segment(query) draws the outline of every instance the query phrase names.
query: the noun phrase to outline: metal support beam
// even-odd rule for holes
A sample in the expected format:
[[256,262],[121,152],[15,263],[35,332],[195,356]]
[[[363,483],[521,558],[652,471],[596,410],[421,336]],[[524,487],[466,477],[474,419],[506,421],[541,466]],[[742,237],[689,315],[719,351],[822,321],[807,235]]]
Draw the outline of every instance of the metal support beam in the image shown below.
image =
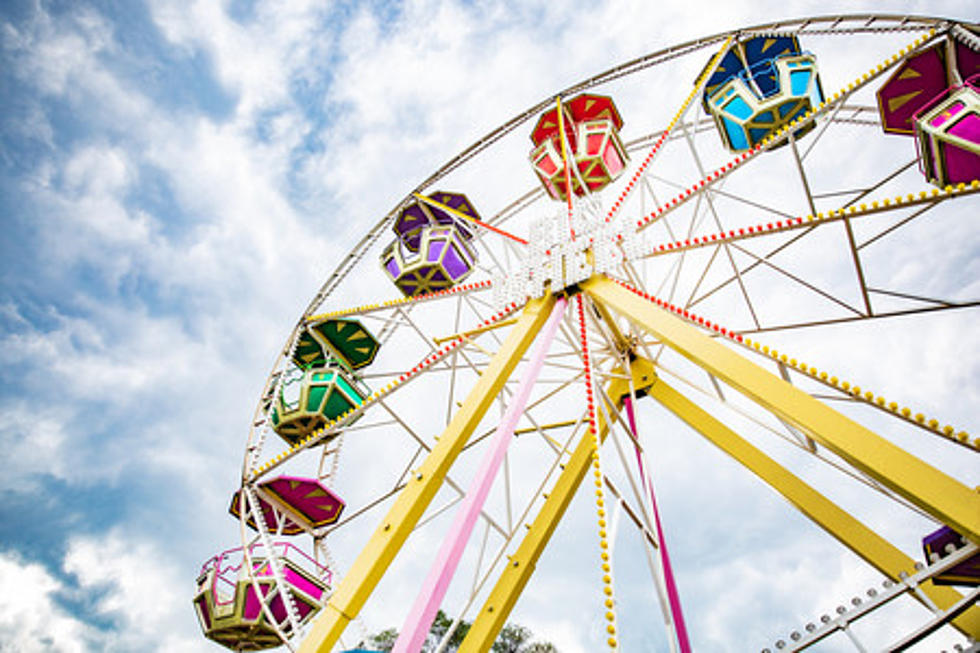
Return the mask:
[[340,584],[298,649],[300,653],[326,653],[331,650],[350,621],[358,615],[364,604],[440,488],[451,466],[550,314],[556,298],[548,296],[529,303],[497,353],[490,362],[430,453],[412,476]]
[[[777,491],[802,513],[868,563],[895,582],[902,582],[899,573],[913,574],[915,561],[864,524],[851,515],[666,383],[660,378],[646,393]],[[950,587],[934,585],[930,580],[919,586],[930,600],[943,610],[950,609],[964,598]],[[952,624],[965,634],[974,637],[980,636],[980,607],[974,606],[953,620]]]
[[980,495],[967,486],[900,448],[776,376],[685,322],[605,277],[596,276],[582,284],[583,289],[596,300],[625,315],[680,354],[738,390],[774,414],[789,422],[856,468],[908,500],[922,510],[976,542],[980,542]]
[[[582,437],[554,486],[515,553],[508,558],[508,563],[474,621],[459,649],[459,653],[480,653],[490,649],[504,625],[517,600],[534,571],[536,564],[589,468],[592,449],[587,437]],[[647,387],[656,379],[652,365],[648,360],[637,358],[631,364],[632,383],[637,392]],[[615,377],[605,391],[617,407],[622,406],[622,398],[630,393],[630,381]],[[600,443],[606,438],[610,426],[600,413],[597,426]]]

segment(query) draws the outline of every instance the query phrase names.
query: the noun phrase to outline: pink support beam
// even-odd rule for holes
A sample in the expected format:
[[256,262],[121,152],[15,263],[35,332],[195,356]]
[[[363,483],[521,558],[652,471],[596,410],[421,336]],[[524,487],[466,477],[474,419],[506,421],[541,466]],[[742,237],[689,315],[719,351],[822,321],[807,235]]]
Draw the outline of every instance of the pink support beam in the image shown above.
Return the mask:
[[[642,480],[650,496],[657,537],[668,597],[669,604],[674,623],[674,627],[681,653],[691,653],[691,648],[684,620],[676,583],[674,578],[659,516],[652,481],[645,471],[638,443],[635,443],[636,456]],[[633,403],[630,397],[625,397],[624,402],[630,427],[634,437],[638,439]]]
[[391,653],[419,653],[452,578],[509,444],[517,424],[536,381],[567,304],[566,298],[558,298],[548,321],[542,329],[540,341],[492,438],[490,446],[443,542],[393,648]]

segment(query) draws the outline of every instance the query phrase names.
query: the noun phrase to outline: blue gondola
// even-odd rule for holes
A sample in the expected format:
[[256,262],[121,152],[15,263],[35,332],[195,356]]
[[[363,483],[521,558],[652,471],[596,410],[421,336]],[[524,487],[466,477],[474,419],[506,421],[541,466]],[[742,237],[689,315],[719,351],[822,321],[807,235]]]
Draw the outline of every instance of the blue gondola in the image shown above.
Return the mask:
[[[712,115],[724,144],[732,151],[749,150],[768,136],[823,102],[824,98],[815,57],[810,53],[801,51],[798,40],[792,36],[758,36],[735,44],[724,56],[719,66],[708,80],[702,98],[706,111]],[[794,133],[798,138],[814,127],[811,123],[800,127]]]

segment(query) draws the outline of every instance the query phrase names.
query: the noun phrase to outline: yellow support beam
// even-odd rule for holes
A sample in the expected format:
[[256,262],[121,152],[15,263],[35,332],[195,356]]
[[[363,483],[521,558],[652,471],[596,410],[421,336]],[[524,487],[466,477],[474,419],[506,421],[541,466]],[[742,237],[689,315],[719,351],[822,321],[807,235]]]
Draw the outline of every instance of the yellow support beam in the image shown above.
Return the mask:
[[[914,560],[750,443],[660,379],[647,393],[678,417],[777,491],[802,513],[879,571],[894,581],[902,582],[898,574],[903,571],[911,575],[915,573]],[[948,609],[964,597],[950,587],[936,585],[928,581],[919,587],[940,609]],[[980,637],[980,607],[973,606],[950,622],[964,634],[976,638]],[[913,592],[912,596],[921,601],[919,596]]]
[[412,476],[334,593],[298,649],[300,653],[327,653],[336,643],[350,621],[355,618],[440,488],[451,466],[550,314],[556,298],[549,296],[528,302],[521,316],[420,467],[412,472]]
[[[534,571],[538,561],[590,466],[592,447],[587,436],[583,435],[514,555],[509,557],[505,567],[459,648],[459,653],[482,653],[490,649],[506,622],[517,600]],[[634,388],[639,391],[649,386],[656,378],[653,366],[648,360],[637,358],[630,364]],[[606,391],[617,407],[621,406],[623,397],[630,393],[628,380],[618,378],[611,381]],[[597,426],[600,443],[606,438],[609,427],[600,413]]]
[[605,277],[596,276],[582,284],[582,288],[594,299],[627,316],[668,346],[796,427],[858,469],[973,541],[980,543],[980,495],[967,486],[907,452],[759,366],[685,322]]

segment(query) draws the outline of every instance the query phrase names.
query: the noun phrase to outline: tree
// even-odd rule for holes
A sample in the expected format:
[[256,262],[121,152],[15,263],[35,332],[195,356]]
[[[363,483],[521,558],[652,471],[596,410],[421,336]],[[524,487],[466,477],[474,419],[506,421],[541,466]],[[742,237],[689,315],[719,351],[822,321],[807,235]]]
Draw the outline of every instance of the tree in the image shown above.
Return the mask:
[[[453,621],[440,609],[437,613],[430,631],[429,641],[432,639],[431,648],[423,647],[423,651],[434,651],[451,626]],[[456,651],[469,631],[471,624],[462,619],[453,632],[447,644],[446,651],[451,652]]]
[[549,642],[535,642],[521,650],[521,653],[558,653],[557,648]]
[[[552,643],[537,641],[532,642],[533,634],[530,629],[516,624],[506,624],[491,649],[493,653],[560,653]],[[451,627],[453,620],[440,609],[434,620],[428,636],[422,647],[422,653],[433,653]],[[398,636],[398,631],[394,628],[389,628],[369,637],[365,644],[374,650],[390,653]],[[461,620],[447,642],[445,653],[456,653],[471,626],[470,622]]]
[[394,628],[389,628],[369,637],[367,644],[377,651],[382,651],[385,653],[390,653],[398,637],[398,631]]
[[495,653],[522,653],[524,644],[531,638],[532,634],[530,630],[522,626],[514,624],[508,624],[503,627],[500,634],[491,649]]

